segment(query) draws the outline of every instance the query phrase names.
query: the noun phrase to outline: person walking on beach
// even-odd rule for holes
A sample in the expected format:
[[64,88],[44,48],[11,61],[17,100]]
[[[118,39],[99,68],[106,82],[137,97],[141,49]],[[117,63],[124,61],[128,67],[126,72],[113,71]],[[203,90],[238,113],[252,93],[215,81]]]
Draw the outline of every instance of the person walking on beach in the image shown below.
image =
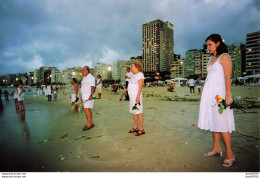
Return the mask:
[[83,73],[84,77],[81,83],[81,101],[87,101],[83,103],[84,106],[84,110],[86,114],[87,119],[87,123],[86,126],[83,127],[83,130],[88,130],[94,127],[95,126],[93,122],[92,113],[91,109],[93,108],[94,102],[93,96],[95,91],[95,80],[94,76],[92,76],[90,72],[90,68],[88,66],[84,66],[82,70],[82,75]]
[[189,80],[190,81],[188,81],[190,89],[190,93],[192,93],[192,90],[194,94],[195,93],[194,88],[195,81],[194,80],[191,76]]
[[218,113],[218,104],[214,104],[216,95],[218,95],[225,100],[226,104],[229,105],[233,102],[231,95],[231,84],[232,64],[230,56],[227,54],[228,50],[221,37],[219,34],[212,34],[206,39],[206,43],[208,51],[213,55],[210,59],[208,63],[207,69],[208,73],[203,90],[202,90],[199,116],[198,127],[205,130],[209,130],[213,132],[214,145],[213,149],[209,152],[204,155],[210,157],[217,155],[222,156],[222,149],[220,143],[220,136],[222,136],[226,149],[226,157],[224,161],[223,166],[228,167],[232,166],[235,160],[235,156],[232,151],[231,142],[231,134],[235,129],[233,110],[229,108],[224,109],[222,114]]
[[96,88],[96,91],[98,94],[99,99],[101,99],[101,92],[102,84],[102,80],[101,75],[99,75],[97,76],[98,80],[97,78]]
[[[131,73],[130,71],[130,67],[127,67],[127,73],[125,75],[126,85],[125,83],[126,87],[125,87],[127,90],[129,82],[131,78],[133,75],[132,71]],[[126,92],[125,99],[127,101],[129,101],[129,97],[128,92]]]
[[51,94],[51,86],[49,82],[47,86],[48,102],[49,100],[50,102],[52,97]]
[[5,97],[6,102],[7,101],[9,101],[9,92],[6,90],[5,89],[3,93]]
[[[145,132],[143,126],[143,116],[142,111],[143,107],[142,98],[142,91],[144,80],[144,76],[142,72],[142,64],[138,61],[133,61],[131,67],[131,69],[134,75],[133,75],[129,81],[128,88],[124,90],[123,95],[125,95],[127,91],[128,91],[130,99],[130,113],[133,113],[134,124],[134,128],[128,131],[130,132],[127,133],[131,133],[135,132],[135,136],[139,136],[140,135],[145,134]],[[139,118],[139,122],[140,128],[138,125],[138,120]]]
[[45,99],[48,99],[48,93],[47,84],[45,84],[44,91],[45,95]]
[[201,92],[202,83],[201,79],[201,75],[200,74],[196,82],[196,86],[198,90],[198,94],[202,93]]
[[[70,96],[71,102],[76,102],[76,101],[78,98],[78,88],[77,79],[75,78],[72,79],[71,91],[71,95]],[[78,111],[78,105],[75,105],[75,109],[73,113],[77,113]]]
[[58,89],[56,87],[54,90],[53,98],[54,96],[54,101],[57,101],[57,97]]
[[18,80],[18,100],[19,108],[19,112],[24,111],[25,111],[25,110],[24,101],[23,103],[24,99],[24,90],[22,85],[22,83],[23,85],[22,80]]
[[18,98],[18,86],[19,85],[15,84],[15,88],[13,92],[10,94],[14,96],[15,104],[16,111],[20,110],[19,109]]

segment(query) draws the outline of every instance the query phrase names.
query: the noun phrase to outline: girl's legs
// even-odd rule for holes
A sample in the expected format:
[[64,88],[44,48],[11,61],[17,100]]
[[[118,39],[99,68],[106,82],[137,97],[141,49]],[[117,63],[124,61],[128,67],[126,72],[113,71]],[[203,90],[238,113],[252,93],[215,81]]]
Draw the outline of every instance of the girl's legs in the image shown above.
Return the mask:
[[221,134],[224,142],[225,144],[226,149],[227,153],[226,159],[229,160],[235,157],[234,156],[234,155],[232,151],[231,140],[231,134],[228,132],[222,132]]
[[22,111],[21,103],[22,102],[18,100],[19,110],[19,112]]
[[25,108],[23,100],[22,102],[21,100],[22,110],[25,111]]
[[215,153],[219,152],[222,152],[222,149],[220,143],[220,133],[218,132],[213,132],[214,146],[211,152],[217,152]]
[[134,121],[134,129],[137,129],[138,127],[138,115],[133,114],[135,115],[133,115]]
[[141,113],[142,114],[138,114],[139,122],[139,126],[140,124],[139,130],[143,130],[143,114]]

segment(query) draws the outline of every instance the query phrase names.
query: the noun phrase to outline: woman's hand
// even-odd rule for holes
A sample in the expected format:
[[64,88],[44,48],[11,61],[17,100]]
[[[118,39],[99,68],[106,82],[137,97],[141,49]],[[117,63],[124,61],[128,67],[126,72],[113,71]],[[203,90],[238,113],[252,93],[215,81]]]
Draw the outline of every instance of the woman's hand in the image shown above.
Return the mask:
[[230,94],[226,94],[225,99],[226,105],[228,105],[232,104],[233,100]]
[[140,103],[140,96],[137,96],[136,101],[137,104]]
[[125,95],[127,91],[127,90],[126,88],[123,92],[123,95]]

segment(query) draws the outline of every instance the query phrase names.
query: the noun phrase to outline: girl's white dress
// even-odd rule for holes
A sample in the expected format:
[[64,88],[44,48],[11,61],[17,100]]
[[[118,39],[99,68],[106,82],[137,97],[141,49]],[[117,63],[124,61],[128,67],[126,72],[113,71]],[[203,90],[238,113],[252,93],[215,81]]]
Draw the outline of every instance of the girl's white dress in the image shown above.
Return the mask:
[[[230,133],[235,130],[235,126],[234,119],[233,110],[228,108],[224,110],[222,114],[218,114],[218,105],[216,101],[215,96],[218,95],[222,98],[225,99],[226,91],[225,83],[224,72],[223,68],[219,61],[223,54],[217,59],[217,60],[214,64],[210,65],[207,66],[208,75],[207,76],[203,90],[200,104],[200,108],[198,126],[199,128],[212,131],[215,132],[230,132]],[[212,59],[211,57],[208,64],[209,64]]]

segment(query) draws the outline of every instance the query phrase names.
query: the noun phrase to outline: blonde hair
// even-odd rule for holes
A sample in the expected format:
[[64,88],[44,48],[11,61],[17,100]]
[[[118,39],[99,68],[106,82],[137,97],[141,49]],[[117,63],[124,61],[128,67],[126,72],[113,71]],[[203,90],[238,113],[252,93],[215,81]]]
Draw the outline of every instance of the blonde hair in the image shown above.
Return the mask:
[[132,64],[134,64],[136,68],[137,68],[139,72],[142,72],[142,67],[143,69],[141,62],[137,60],[133,61]]

